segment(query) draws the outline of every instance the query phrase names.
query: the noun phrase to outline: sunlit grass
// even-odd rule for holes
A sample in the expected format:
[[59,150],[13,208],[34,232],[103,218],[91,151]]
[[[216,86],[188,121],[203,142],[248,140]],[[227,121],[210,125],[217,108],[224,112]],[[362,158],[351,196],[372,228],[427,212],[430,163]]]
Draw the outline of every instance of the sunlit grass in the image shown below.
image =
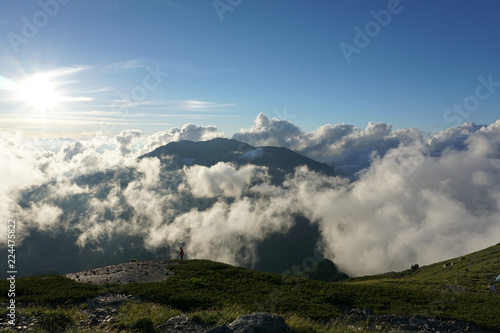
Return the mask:
[[129,302],[120,307],[119,313],[110,321],[110,326],[114,329],[129,331],[137,330],[142,331],[155,331],[156,327],[157,327],[171,318],[182,314],[182,312],[165,305],[148,302],[143,303]]

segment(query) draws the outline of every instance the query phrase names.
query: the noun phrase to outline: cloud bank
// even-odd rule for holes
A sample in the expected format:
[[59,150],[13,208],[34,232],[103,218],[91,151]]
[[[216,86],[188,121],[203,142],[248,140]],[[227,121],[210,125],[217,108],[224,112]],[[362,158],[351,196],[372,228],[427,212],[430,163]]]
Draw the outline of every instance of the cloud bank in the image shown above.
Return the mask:
[[[319,229],[318,248],[349,274],[359,275],[406,269],[413,263],[426,264],[464,254],[497,243],[500,235],[500,120],[490,125],[465,124],[442,131],[430,137],[414,129],[393,130],[388,123],[369,123],[364,130],[345,124],[322,126],[312,132],[305,132],[289,121],[269,118],[261,113],[251,128],[242,130],[232,137],[255,146],[266,145],[283,146],[328,164],[335,169],[337,177],[321,175],[300,167],[281,184],[271,184],[267,168],[250,164],[241,166],[221,162],[211,166],[193,165],[174,170],[155,158],[136,159],[138,155],[170,142],[186,139],[196,141],[225,136],[213,126],[204,127],[190,124],[148,136],[136,130],[124,131],[112,139],[98,133],[92,140],[62,141],[58,150],[47,150],[38,142],[20,137],[1,136],[0,205],[1,220],[16,219],[19,251],[24,251],[25,262],[36,266],[37,250],[50,240],[69,255],[112,261],[127,260],[132,256],[175,257],[178,246],[184,246],[189,258],[205,258],[252,267],[260,262],[259,245],[274,234],[287,234],[297,222],[296,216],[302,216]],[[62,272],[82,268],[83,263],[67,261],[51,268]],[[7,230],[0,231],[0,245],[6,246]],[[99,260],[86,265],[98,265]]]
[[365,129],[359,129],[347,124],[324,125],[312,132],[303,132],[299,127],[288,121],[275,118],[271,119],[261,112],[257,117],[253,126],[249,129],[242,129],[232,137],[258,147],[267,145],[285,147],[332,166],[339,175],[351,176],[356,172],[368,167],[371,163],[371,157],[372,153],[383,155],[390,149],[395,148],[406,139],[421,135],[420,131],[409,129],[392,131],[392,126],[385,123],[369,123]]

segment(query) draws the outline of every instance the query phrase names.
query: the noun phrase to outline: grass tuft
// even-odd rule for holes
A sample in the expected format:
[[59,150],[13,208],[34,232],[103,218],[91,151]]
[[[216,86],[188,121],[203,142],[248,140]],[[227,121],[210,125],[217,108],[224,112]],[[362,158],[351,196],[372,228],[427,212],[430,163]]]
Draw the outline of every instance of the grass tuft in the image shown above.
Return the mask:
[[112,320],[111,326],[115,329],[128,331],[151,332],[155,332],[157,327],[169,319],[183,313],[168,306],[149,302],[142,303],[128,302],[121,307],[119,313]]
[[249,311],[236,304],[225,307],[221,309],[200,310],[189,313],[188,318],[198,323],[210,326],[217,326],[223,324],[228,324],[230,323],[240,316],[244,315],[249,313]]

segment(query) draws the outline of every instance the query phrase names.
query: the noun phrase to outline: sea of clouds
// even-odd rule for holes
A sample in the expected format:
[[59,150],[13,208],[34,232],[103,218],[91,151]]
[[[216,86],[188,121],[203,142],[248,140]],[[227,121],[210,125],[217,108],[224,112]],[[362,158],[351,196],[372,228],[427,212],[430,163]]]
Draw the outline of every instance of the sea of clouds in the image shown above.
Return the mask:
[[[138,130],[126,130],[112,138],[99,133],[89,140],[43,140],[3,134],[0,138],[0,217],[1,221],[16,220],[16,246],[29,264],[64,273],[84,265],[74,257],[93,255],[101,258],[100,264],[118,260],[120,253],[163,253],[175,258],[178,246],[183,246],[191,258],[204,258],[252,267],[259,261],[258,245],[273,233],[287,233],[294,225],[296,215],[304,216],[320,230],[319,250],[351,276],[406,269],[415,263],[423,265],[468,253],[498,243],[500,238],[500,121],[487,125],[464,124],[429,136],[416,129],[394,129],[387,123],[370,123],[364,130],[348,124],[325,125],[306,133],[291,122],[259,114],[251,128],[241,130],[231,137],[254,146],[275,146],[286,147],[335,168],[336,177],[317,174],[304,167],[299,168],[280,185],[272,184],[266,167],[252,165],[240,166],[221,162],[211,167],[194,165],[175,170],[166,168],[155,158],[136,159],[140,155],[173,141],[186,140],[199,141],[226,136],[213,126],[206,127],[189,124],[147,136]],[[7,247],[7,227],[0,230],[0,247]]]

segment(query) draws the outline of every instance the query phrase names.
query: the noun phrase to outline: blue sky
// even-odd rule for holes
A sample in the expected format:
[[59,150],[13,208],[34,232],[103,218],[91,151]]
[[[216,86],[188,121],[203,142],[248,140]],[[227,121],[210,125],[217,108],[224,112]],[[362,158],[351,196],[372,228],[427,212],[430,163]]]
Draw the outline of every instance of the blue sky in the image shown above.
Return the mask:
[[[24,1],[2,0],[0,15],[0,130],[43,136],[88,136],[100,131],[114,135],[125,129],[138,129],[148,134],[189,123],[215,126],[229,136],[243,128],[249,128],[258,113],[289,120],[308,132],[324,124],[348,123],[364,128],[368,122],[387,122],[395,128],[419,128],[430,133],[467,121],[490,124],[499,118],[500,86],[500,28],[500,3],[491,1],[354,1],[172,0],[158,1],[107,0],[103,1],[59,0]],[[348,45],[357,51],[346,56],[340,45]]]

